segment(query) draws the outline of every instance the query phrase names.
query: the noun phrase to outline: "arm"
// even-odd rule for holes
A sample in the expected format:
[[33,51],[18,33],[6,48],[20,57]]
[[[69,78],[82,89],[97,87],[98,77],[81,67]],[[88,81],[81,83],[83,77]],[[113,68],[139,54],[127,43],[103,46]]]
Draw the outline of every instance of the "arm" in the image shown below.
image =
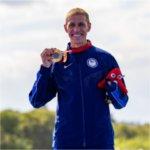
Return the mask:
[[47,68],[43,66],[42,65],[38,73],[37,74],[37,78],[30,93],[29,92],[29,97],[30,103],[31,103],[33,107],[38,108],[44,105],[49,101],[55,97],[56,95],[57,90],[56,89],[55,82],[54,82],[51,70],[51,66],[50,68]]
[[106,102],[107,101],[108,101],[110,100],[113,105],[116,109],[120,109],[126,106],[126,105],[128,101],[128,97],[127,93],[123,93],[121,89],[118,85],[119,84],[113,81],[112,82],[108,81],[106,84],[107,98]]
[[120,109],[126,106],[127,102],[128,102],[128,98],[127,91],[124,80],[123,81],[123,76],[119,68],[119,66],[117,62],[116,61],[113,56],[109,55],[110,56],[108,60],[108,71],[105,76],[103,80],[102,80],[98,83],[98,87],[101,89],[105,89],[106,91],[106,101],[110,102],[110,100],[116,109]]
[[49,101],[55,97],[56,95],[57,90],[56,87],[54,80],[53,73],[53,68],[51,55],[52,55],[55,49],[55,48],[48,49],[46,48],[41,54],[42,64],[40,69],[38,73],[37,74],[37,78],[30,93],[29,92],[29,97],[30,103],[31,103],[33,107],[38,108],[44,105]]

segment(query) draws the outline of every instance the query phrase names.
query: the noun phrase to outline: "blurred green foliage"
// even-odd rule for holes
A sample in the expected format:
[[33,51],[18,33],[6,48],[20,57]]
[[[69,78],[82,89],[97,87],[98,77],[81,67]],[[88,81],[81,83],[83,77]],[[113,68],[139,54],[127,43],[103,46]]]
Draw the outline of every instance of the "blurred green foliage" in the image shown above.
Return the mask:
[[55,115],[54,112],[51,112],[46,109],[38,109],[33,111],[25,113],[21,113],[16,111],[8,110],[7,110],[0,112],[1,120],[1,128],[0,126],[1,134],[1,146],[0,144],[1,149],[46,149],[50,149],[51,145],[52,137],[52,133],[54,125],[54,119]]
[[146,123],[148,124],[139,125],[141,124],[124,123],[114,123],[115,136],[115,140],[116,150],[150,150],[150,124]]
[[[47,108],[43,108],[39,109],[36,109],[30,112],[25,113],[21,113],[16,111],[9,110],[5,110],[0,112],[1,120],[0,133],[1,131],[1,139],[0,148],[3,149],[51,149],[52,139],[52,134],[54,125],[55,113],[46,109]],[[113,118],[113,124],[115,132],[115,144],[116,150],[150,150],[150,126],[149,124],[145,124],[141,125],[139,124],[123,123],[117,123]]]

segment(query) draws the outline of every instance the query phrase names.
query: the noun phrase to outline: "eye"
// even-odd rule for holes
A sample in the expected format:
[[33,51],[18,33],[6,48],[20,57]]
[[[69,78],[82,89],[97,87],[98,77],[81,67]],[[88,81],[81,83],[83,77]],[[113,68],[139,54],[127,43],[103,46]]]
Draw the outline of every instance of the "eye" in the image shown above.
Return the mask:
[[81,22],[77,25],[80,27],[84,27],[85,25],[85,23]]
[[74,24],[73,22],[69,24],[68,27],[73,28],[71,27],[75,27],[75,22]]
[[115,73],[111,73],[111,78],[115,78],[116,76],[116,74]]

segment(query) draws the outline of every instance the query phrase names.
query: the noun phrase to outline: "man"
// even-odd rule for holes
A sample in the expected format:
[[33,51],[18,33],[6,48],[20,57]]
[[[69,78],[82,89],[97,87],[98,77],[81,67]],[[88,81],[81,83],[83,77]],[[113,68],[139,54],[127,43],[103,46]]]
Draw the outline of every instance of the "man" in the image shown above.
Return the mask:
[[107,52],[96,47],[87,39],[87,33],[91,30],[91,25],[88,13],[84,10],[80,8],[74,8],[68,12],[65,23],[64,28],[70,39],[68,46],[67,57],[65,61],[58,62],[54,63],[52,57],[56,49],[56,48],[45,49],[41,54],[42,64],[40,69],[37,75],[37,79],[29,95],[30,102],[36,109],[44,105],[52,99],[58,94],[58,105],[57,109],[55,127],[53,141],[53,148],[56,149],[114,149],[114,135],[111,120],[108,101],[109,103],[111,101],[114,106],[119,109],[125,106],[128,100],[127,91],[120,71],[117,63],[113,56]]

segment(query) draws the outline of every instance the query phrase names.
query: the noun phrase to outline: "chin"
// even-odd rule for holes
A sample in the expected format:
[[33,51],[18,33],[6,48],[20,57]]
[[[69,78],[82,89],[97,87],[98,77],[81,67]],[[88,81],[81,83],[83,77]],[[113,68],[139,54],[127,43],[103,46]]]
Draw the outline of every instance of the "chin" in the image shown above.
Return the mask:
[[80,40],[72,40],[72,43],[76,45],[83,45],[85,42],[86,41]]
[[83,45],[83,43],[81,42],[75,42],[77,43],[73,43],[73,47],[79,47]]

